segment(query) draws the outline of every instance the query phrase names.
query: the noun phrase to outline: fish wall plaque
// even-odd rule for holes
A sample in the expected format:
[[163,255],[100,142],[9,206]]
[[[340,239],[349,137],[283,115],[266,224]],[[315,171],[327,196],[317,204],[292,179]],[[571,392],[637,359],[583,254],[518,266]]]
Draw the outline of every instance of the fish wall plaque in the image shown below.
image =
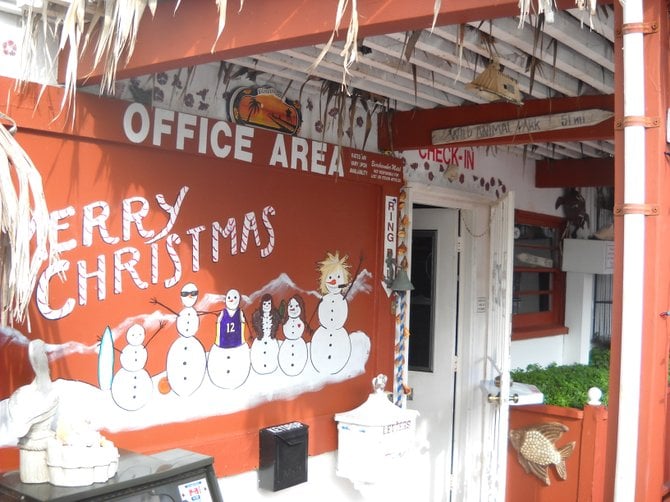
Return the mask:
[[511,444],[517,453],[518,461],[527,473],[532,473],[547,485],[551,485],[548,470],[553,464],[559,477],[562,481],[567,479],[567,471],[565,461],[573,452],[576,442],[573,441],[559,448],[556,445],[556,441],[569,429],[566,425],[556,422],[551,422],[529,426],[521,429],[510,430],[509,437]]

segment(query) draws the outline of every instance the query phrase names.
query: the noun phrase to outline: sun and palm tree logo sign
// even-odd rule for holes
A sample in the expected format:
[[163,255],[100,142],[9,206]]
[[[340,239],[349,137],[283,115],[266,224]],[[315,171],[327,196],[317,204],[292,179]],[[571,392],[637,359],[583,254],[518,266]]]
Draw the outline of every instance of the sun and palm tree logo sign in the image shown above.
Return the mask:
[[301,122],[300,102],[284,100],[276,90],[268,86],[238,88],[231,97],[230,112],[231,119],[237,123],[255,126],[290,134],[296,134],[299,130]]

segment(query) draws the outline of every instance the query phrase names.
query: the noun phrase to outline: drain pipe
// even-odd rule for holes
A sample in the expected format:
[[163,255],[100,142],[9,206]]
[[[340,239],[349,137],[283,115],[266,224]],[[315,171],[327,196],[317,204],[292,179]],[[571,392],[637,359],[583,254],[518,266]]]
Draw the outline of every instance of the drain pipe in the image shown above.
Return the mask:
[[623,5],[623,31],[624,147],[623,275],[621,338],[621,351],[616,465],[614,491],[614,502],[628,502],[635,500],[637,468],[637,447],[639,431],[639,404],[641,372],[645,241],[645,215],[638,211],[627,211],[627,208],[638,207],[645,204],[645,171],[646,167],[645,130],[642,118],[645,114],[645,67],[643,41],[644,35],[640,28],[643,22],[643,0],[624,0]]

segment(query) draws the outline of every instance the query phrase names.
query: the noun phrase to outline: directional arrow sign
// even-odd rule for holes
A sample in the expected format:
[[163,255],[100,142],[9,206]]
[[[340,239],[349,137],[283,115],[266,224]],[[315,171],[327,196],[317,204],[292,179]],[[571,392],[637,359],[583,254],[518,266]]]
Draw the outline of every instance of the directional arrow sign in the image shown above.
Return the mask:
[[510,120],[440,129],[432,131],[432,145],[438,145],[483,140],[487,139],[530,134],[556,130],[577,128],[595,125],[614,116],[613,112],[599,109],[590,109],[578,111],[529,117]]

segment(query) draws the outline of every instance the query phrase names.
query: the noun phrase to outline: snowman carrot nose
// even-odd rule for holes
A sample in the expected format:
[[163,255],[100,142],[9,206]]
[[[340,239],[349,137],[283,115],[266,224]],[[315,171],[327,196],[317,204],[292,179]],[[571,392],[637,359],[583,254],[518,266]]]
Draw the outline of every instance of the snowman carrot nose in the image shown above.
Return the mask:
[[336,279],[332,279],[332,280],[326,282],[331,285],[336,285],[337,282]]

